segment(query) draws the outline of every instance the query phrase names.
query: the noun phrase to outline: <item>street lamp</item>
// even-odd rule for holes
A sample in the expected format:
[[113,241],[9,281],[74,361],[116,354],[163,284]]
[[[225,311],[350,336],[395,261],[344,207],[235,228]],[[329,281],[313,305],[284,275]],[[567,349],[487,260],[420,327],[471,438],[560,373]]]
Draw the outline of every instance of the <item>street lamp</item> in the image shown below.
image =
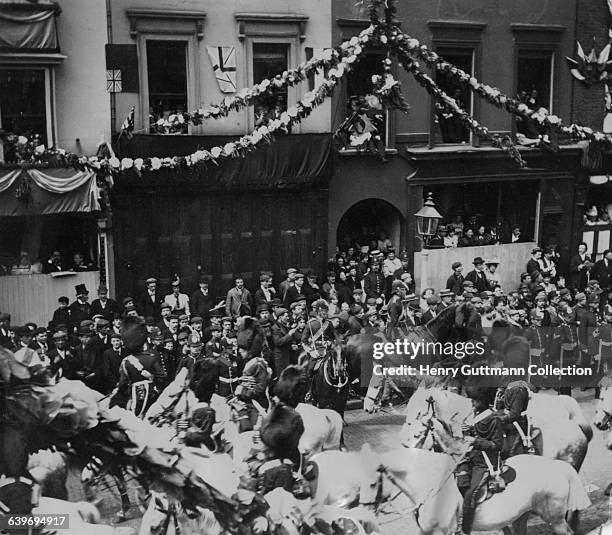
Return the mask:
[[431,191],[424,205],[415,215],[418,233],[422,238],[425,245],[430,237],[435,236],[439,223],[444,217],[436,210]]

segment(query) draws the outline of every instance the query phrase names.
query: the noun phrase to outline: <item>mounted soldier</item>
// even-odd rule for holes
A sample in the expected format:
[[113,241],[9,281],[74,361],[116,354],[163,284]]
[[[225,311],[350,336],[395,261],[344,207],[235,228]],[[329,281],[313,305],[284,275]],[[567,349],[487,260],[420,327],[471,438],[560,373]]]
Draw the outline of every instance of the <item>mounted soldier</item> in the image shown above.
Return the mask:
[[317,363],[327,355],[327,349],[339,341],[339,336],[328,318],[328,304],[322,299],[314,302],[312,307],[315,317],[308,321],[302,335],[301,341],[304,351],[299,360],[301,365],[305,366],[309,377],[311,376]]
[[[513,375],[501,379],[501,383],[498,387],[495,398],[494,408],[503,427],[506,438],[503,454],[505,458],[524,453],[533,453],[531,442],[531,431],[526,412],[532,393],[525,377],[519,378]],[[503,346],[503,360],[506,367],[527,369],[530,356],[529,342],[525,338],[516,336],[508,339]]]
[[487,474],[491,475],[500,468],[501,460],[501,451],[503,447],[503,432],[502,425],[495,413],[490,409],[494,390],[489,387],[477,386],[466,386],[466,395],[472,399],[474,415],[462,429],[466,441],[471,447],[466,456],[466,460],[458,464],[457,484],[464,497],[461,533],[467,535],[471,533],[479,491],[487,481]]
[[120,366],[120,377],[116,388],[111,395],[111,405],[118,405],[132,411],[138,417],[143,417],[148,408],[154,401],[158,393],[157,383],[163,376],[163,370],[161,366],[158,353],[154,351],[147,351],[143,349],[147,339],[147,332],[143,323],[138,318],[133,321],[125,323],[122,332],[122,336],[127,354]]

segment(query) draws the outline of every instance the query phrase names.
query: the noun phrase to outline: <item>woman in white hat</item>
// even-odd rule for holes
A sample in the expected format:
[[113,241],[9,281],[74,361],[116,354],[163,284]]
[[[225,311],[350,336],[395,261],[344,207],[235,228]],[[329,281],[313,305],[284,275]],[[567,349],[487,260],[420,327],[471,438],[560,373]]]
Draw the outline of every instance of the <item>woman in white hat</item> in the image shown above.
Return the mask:
[[499,274],[497,272],[497,268],[499,264],[499,259],[490,259],[485,262],[486,269],[485,270],[485,276],[489,282],[490,287],[493,288],[497,286],[501,287],[501,282]]

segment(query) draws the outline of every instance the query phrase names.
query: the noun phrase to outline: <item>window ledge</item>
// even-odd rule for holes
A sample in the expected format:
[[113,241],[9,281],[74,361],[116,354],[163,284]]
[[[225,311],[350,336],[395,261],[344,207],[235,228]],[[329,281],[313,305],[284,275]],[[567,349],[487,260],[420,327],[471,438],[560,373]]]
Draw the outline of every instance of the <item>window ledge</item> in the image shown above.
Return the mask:
[[0,52],[0,63],[5,64],[14,64],[43,65],[60,64],[68,57],[66,55],[58,53],[23,52]]
[[[368,155],[372,154],[363,150],[359,150],[355,148],[343,148],[338,151],[338,155],[345,157],[353,157],[358,156]],[[385,155],[396,155],[400,152],[395,148],[385,148]]]

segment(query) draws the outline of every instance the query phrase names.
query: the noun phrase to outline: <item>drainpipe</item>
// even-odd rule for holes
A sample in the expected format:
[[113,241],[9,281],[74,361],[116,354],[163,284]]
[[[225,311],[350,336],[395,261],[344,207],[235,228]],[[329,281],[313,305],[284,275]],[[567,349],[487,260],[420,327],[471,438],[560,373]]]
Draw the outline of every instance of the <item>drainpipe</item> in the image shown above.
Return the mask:
[[[113,42],[112,21],[112,6],[111,4],[112,0],[106,0],[106,14],[107,36],[107,40],[110,46]],[[110,94],[111,128],[111,135],[115,132],[116,124],[116,94],[111,92]]]

